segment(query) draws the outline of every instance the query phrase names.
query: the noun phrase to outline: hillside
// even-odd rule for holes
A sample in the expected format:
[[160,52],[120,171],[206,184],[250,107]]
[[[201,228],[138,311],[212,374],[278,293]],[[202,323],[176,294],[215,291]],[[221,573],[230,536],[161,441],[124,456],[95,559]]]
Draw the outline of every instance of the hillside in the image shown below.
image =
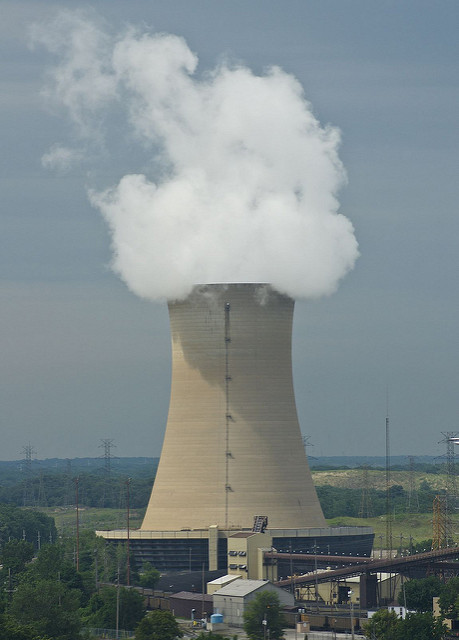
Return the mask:
[[[314,482],[316,486],[330,485],[336,487],[357,489],[361,489],[363,485],[363,473],[362,469],[355,469],[311,470]],[[415,471],[413,474],[413,480],[416,490],[420,487],[421,483],[425,482],[433,489],[440,491],[445,489],[446,483],[446,475]],[[367,474],[367,488],[372,489],[385,490],[386,486],[385,470],[368,469]],[[410,471],[399,471],[391,470],[391,485],[398,485],[403,487],[408,492],[410,483]]]

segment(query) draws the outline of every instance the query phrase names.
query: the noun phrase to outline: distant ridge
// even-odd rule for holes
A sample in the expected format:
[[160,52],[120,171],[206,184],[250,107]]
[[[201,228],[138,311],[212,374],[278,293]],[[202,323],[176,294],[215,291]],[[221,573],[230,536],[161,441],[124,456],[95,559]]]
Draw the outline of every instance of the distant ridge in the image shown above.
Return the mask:
[[[92,474],[104,471],[105,460],[103,456],[93,458],[57,458],[37,459],[33,458],[31,462],[31,470],[35,473],[61,474],[70,472],[73,476],[79,473],[87,473]],[[124,458],[113,456],[110,461],[111,471],[113,475],[120,475],[133,473],[140,476],[150,474],[157,469],[159,457],[124,457]],[[0,479],[2,479],[5,473],[10,473],[15,475],[21,472],[24,466],[24,460],[4,461],[0,461]]]
[[[321,466],[329,466],[334,468],[344,466],[352,468],[358,467],[365,464],[374,467],[385,467],[385,456],[323,456],[314,458],[309,457],[309,464],[312,469]],[[391,456],[391,466],[408,466],[407,454]],[[434,456],[415,456],[415,462],[418,464],[435,464],[439,460]]]
[[[345,466],[353,468],[365,464],[376,467],[385,467],[385,456],[321,456],[308,458],[310,467],[312,468],[323,465],[336,467]],[[53,469],[64,470],[70,464],[73,470],[84,470],[97,469],[104,465],[103,455],[98,457],[33,459],[32,463],[43,469]],[[127,467],[157,466],[160,457],[123,457],[113,456],[111,463],[113,470],[120,470]],[[408,466],[407,455],[391,456],[391,465],[396,466]],[[432,456],[415,456],[416,463],[423,464],[433,464],[438,461],[438,457]],[[16,468],[23,464],[23,459],[11,461],[0,461],[0,467],[7,468]]]

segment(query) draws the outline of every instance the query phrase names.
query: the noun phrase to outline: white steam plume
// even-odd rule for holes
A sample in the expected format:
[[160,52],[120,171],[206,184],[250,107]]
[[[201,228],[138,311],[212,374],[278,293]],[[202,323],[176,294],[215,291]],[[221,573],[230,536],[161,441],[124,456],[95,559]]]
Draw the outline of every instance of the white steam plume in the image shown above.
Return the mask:
[[108,109],[122,106],[133,137],[161,161],[162,170],[154,176],[127,174],[116,185],[102,192],[90,191],[90,202],[102,212],[112,232],[113,268],[134,292],[145,298],[183,298],[196,283],[233,282],[269,282],[280,291],[295,297],[314,297],[332,293],[359,256],[351,222],[338,212],[337,192],[345,181],[345,172],[338,157],[339,131],[333,127],[320,127],[297,79],[276,67],[257,77],[247,67],[223,64],[204,75],[196,76],[197,59],[182,38],[173,35],[142,33],[132,30],[112,38],[81,15],[62,14],[56,23],[35,30],[35,38],[60,57],[52,75],[51,92],[67,110],[85,137]]

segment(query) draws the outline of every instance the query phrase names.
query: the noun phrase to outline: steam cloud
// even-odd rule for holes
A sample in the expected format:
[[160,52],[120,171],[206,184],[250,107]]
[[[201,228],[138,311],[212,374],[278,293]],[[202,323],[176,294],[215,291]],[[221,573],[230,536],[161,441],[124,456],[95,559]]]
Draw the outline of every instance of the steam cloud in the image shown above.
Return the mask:
[[152,299],[185,297],[195,283],[236,282],[267,282],[293,297],[315,297],[332,293],[359,256],[351,222],[338,212],[337,193],[345,181],[345,172],[338,156],[340,133],[334,126],[320,127],[298,81],[276,66],[259,76],[240,64],[221,63],[211,71],[197,76],[198,59],[180,36],[132,30],[113,36],[82,13],[63,13],[52,23],[34,29],[34,41],[43,44],[58,57],[58,64],[50,71],[47,91],[67,112],[79,130],[79,147],[74,152],[65,145],[55,144],[42,160],[48,167],[67,166],[74,158],[81,160],[81,145],[101,142],[101,121],[108,130],[107,113],[118,110],[128,125],[132,140],[149,149],[157,167],[150,176],[139,174],[124,175],[117,185],[102,192],[89,191],[90,202],[102,212],[112,232],[113,269],[137,295]]

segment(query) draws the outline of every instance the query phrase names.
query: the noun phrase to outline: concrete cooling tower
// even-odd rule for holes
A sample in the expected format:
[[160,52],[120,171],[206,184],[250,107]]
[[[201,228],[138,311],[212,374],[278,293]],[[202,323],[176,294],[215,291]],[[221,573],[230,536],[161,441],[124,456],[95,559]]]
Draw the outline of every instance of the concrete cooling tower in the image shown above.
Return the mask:
[[308,466],[297,417],[292,377],[291,344],[294,301],[264,284],[197,285],[187,300],[169,303],[173,356],[171,398],[164,443],[156,478],[141,531],[174,531],[204,529],[214,526],[224,530],[252,528],[255,515],[267,516],[269,529],[301,529],[326,526]]

